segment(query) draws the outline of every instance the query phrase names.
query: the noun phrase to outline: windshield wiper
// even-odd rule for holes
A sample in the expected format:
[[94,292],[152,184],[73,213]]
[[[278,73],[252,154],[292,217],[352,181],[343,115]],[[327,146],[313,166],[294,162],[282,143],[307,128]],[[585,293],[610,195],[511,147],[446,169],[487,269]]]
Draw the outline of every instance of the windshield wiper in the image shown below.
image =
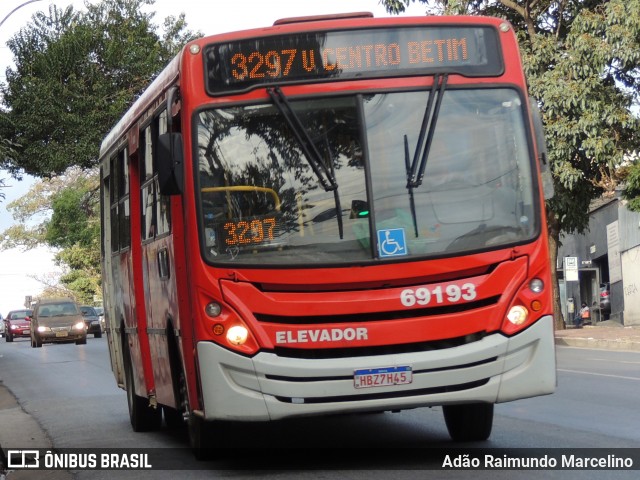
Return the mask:
[[[425,110],[416,148],[408,175],[407,182],[407,188],[411,189],[419,187],[422,183],[430,149],[431,147],[442,100],[446,87],[448,74],[435,74],[428,101]],[[426,135],[426,144],[425,141],[425,133]]]
[[[414,187],[408,183],[407,188],[409,193],[410,201],[410,208],[414,225],[415,237],[418,238],[419,234],[417,222],[417,217],[415,204],[414,191]],[[404,135],[405,166],[406,170],[408,180],[410,175],[411,169],[411,164],[408,139],[407,135]]]
[[[284,118],[298,141],[306,159],[316,176],[319,182],[326,192],[333,191],[340,239],[343,239],[343,226],[341,205],[338,190],[338,185],[333,172],[333,168],[328,169],[323,160],[322,155],[305,127],[298,116],[292,108],[285,95],[279,87],[267,88],[267,92],[271,98],[274,104]],[[332,166],[333,161],[330,159]]]

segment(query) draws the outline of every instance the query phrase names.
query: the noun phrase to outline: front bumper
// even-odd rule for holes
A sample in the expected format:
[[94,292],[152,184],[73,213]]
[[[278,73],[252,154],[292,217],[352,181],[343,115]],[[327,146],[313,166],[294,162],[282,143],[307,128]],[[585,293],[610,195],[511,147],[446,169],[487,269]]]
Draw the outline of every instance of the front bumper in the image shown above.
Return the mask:
[[102,328],[101,324],[99,320],[94,320],[96,321],[86,322],[85,323],[87,327],[87,333],[89,334],[100,333],[102,332]]
[[12,330],[10,331],[10,335],[15,338],[16,337],[30,337],[30,329],[25,329],[21,330]]
[[64,332],[65,334],[58,332],[38,332],[37,335],[40,340],[44,343],[47,342],[68,342],[72,341],[79,340],[86,338],[86,332],[83,331],[78,333],[73,331],[71,332]]
[[[263,421],[291,417],[378,410],[395,410],[438,405],[471,402],[497,403],[552,393],[556,386],[555,353],[552,316],[546,316],[525,330],[510,338],[497,334],[491,334],[476,342],[447,349],[390,355],[313,360],[279,357],[273,353],[262,352],[251,358],[239,355],[210,342],[198,342],[197,350],[205,420]],[[360,389],[355,389],[353,376],[356,369],[409,365],[413,371],[413,380],[411,384]]]

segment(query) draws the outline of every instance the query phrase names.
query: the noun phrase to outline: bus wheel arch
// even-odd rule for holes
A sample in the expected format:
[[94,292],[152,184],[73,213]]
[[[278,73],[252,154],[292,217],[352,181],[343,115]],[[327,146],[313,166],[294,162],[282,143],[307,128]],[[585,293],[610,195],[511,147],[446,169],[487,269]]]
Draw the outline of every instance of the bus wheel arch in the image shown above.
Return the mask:
[[174,396],[174,407],[163,405],[163,411],[166,425],[171,428],[177,428],[183,425],[191,410],[188,395],[188,391],[184,367],[180,353],[179,340],[176,335],[173,320],[170,316],[167,320],[167,346]]

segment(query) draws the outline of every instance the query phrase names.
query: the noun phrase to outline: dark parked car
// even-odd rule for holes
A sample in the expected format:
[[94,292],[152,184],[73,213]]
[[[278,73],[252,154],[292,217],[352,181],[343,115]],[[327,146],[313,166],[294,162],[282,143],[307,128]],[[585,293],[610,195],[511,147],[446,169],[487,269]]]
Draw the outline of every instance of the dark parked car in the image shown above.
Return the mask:
[[32,320],[31,337],[31,347],[42,347],[43,343],[48,342],[62,342],[75,341],[76,344],[86,344],[87,338],[87,328],[81,313],[77,305],[72,299],[66,298],[60,299],[46,299],[40,300],[36,303]]
[[104,332],[106,327],[104,313],[104,308],[102,307],[94,307],[95,310],[98,315],[101,325],[103,333]]
[[610,282],[600,283],[600,308],[603,315],[608,315],[611,313],[610,292]]
[[6,342],[12,342],[17,337],[30,337],[32,309],[23,309],[21,310],[15,310],[8,313],[4,320],[6,340]]
[[95,338],[102,338],[102,328],[99,317],[94,307],[88,306],[81,306],[80,309],[86,325],[88,334],[93,334]]

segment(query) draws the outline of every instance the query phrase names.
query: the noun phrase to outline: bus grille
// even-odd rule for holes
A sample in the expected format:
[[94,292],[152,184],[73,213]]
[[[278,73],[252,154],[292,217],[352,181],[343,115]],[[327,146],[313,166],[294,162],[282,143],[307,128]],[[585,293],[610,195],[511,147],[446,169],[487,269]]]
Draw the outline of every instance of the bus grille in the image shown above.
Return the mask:
[[385,355],[408,353],[447,349],[456,347],[479,341],[486,336],[486,332],[479,332],[455,338],[432,341],[403,344],[360,347],[315,349],[306,349],[283,347],[275,347],[274,353],[280,357],[306,359],[328,359]]
[[315,324],[313,325],[359,322],[380,321],[384,321],[441,315],[461,313],[481,308],[496,305],[500,298],[500,296],[486,298],[479,301],[455,305],[417,309],[389,311],[361,314],[334,315],[314,316],[301,315],[291,316],[254,313],[255,318],[260,322],[268,323],[287,324],[293,325],[298,324]]
[[[385,399],[400,398],[415,396],[433,395],[467,390],[480,387],[488,383],[489,379],[488,378],[462,384],[450,385],[412,390],[406,390],[391,392],[373,393],[327,397],[308,397],[304,398],[304,404],[330,403]],[[293,403],[293,399],[289,397],[275,396],[279,401],[285,403]]]

